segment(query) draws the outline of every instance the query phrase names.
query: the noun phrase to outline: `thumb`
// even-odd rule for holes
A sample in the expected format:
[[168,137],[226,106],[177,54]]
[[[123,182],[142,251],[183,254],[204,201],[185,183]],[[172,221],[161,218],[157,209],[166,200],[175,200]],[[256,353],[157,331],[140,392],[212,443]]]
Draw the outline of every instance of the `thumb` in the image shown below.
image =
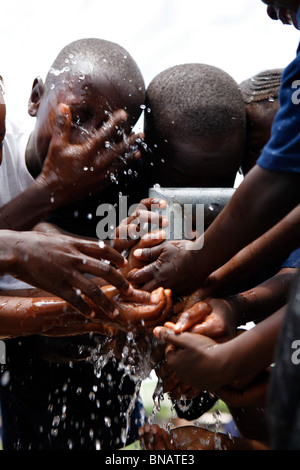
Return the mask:
[[66,104],[60,103],[58,106],[58,114],[53,131],[52,143],[53,141],[57,144],[59,140],[64,142],[69,143],[70,137],[71,128],[72,116],[70,109]]
[[177,334],[172,330],[165,327],[155,327],[153,331],[154,336],[158,339],[162,340],[164,342],[172,344],[175,346],[181,347],[185,346],[185,337],[188,333],[181,333]]
[[162,249],[161,245],[159,245],[152,248],[135,249],[134,253],[133,253],[136,258],[140,260],[148,261],[152,261],[158,258],[162,251]]

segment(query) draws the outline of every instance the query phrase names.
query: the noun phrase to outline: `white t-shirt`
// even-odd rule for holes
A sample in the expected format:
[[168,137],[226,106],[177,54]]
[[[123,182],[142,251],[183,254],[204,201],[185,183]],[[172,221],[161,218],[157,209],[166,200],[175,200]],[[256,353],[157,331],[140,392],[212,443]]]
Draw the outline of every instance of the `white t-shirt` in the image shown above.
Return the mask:
[[[6,134],[2,146],[2,161],[0,167],[0,207],[1,207],[17,196],[32,184],[34,179],[29,172],[26,166],[25,157],[25,151],[30,133],[28,126],[10,120],[9,115],[6,118]],[[26,284],[8,275],[0,276],[0,290],[17,289],[31,287]]]

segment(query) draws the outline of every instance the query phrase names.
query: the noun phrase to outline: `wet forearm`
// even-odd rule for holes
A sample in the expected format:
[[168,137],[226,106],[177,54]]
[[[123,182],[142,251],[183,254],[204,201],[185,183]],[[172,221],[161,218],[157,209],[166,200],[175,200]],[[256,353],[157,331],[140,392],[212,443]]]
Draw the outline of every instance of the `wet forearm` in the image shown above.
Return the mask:
[[242,325],[248,322],[259,320],[267,317],[282,307],[287,302],[291,286],[296,274],[296,269],[292,268],[281,269],[279,273],[257,286],[244,292],[229,297],[229,300],[235,310],[237,319],[237,325]]
[[240,380],[246,377],[253,375],[254,376],[266,369],[272,363],[275,349],[275,348],[286,310],[285,306],[275,313],[251,329],[222,345],[222,354],[227,357],[228,369],[227,371],[228,379],[227,383],[233,383],[236,379]]
[[48,215],[58,206],[59,200],[55,198],[50,190],[46,187],[34,181],[31,186],[18,196],[5,205],[0,210],[0,229],[23,230],[30,230],[35,225]]
[[36,334],[41,334],[54,327],[64,327],[70,322],[74,323],[79,322],[83,323],[84,317],[74,309],[61,299],[55,297],[51,298],[41,297],[21,297],[17,296],[1,295],[0,300],[0,337],[3,338],[26,336]]

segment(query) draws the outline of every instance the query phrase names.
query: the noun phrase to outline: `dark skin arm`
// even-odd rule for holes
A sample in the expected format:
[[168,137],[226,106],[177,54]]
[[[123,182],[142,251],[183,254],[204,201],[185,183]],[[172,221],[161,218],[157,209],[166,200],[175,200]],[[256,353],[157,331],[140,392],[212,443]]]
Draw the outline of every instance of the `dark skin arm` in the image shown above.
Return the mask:
[[289,255],[291,251],[299,247],[300,229],[300,205],[297,205],[292,211],[273,227],[251,243],[240,251],[221,267],[208,276],[204,283],[204,287],[202,290],[202,295],[211,296],[215,294],[219,294],[235,282],[240,280],[248,276],[256,270],[260,269],[267,263],[272,261],[279,256],[283,257]]
[[104,311],[107,316],[113,314],[115,307],[103,293],[97,284],[83,275],[87,274],[101,277],[108,283],[115,285],[123,294],[132,294],[132,287],[122,274],[103,260],[108,261],[119,267],[124,267],[127,263],[120,254],[107,245],[100,246],[98,242],[88,240],[84,240],[57,234],[32,232],[18,232],[7,230],[0,230],[0,272],[9,274],[31,285],[52,293],[60,297],[71,304],[74,308],[88,316],[91,312],[91,308],[83,297],[91,299]]
[[139,436],[142,449],[158,451],[163,450],[181,451],[188,450],[268,450],[267,445],[255,440],[232,437],[230,437],[225,434],[207,430],[197,426],[183,426],[172,429],[168,432],[160,427],[156,424],[151,425],[147,424],[139,429]]
[[[227,205],[206,231],[204,237],[200,237],[195,241],[166,242],[155,248],[135,251],[135,256],[139,259],[150,263],[144,268],[137,272],[133,272],[128,279],[146,290],[152,290],[157,285],[168,286],[177,295],[190,293],[197,289],[210,274],[225,263],[240,250],[268,230],[293,209],[299,203],[299,188],[300,176],[296,174],[279,173],[266,170],[256,165],[247,175]],[[173,276],[174,270],[177,276]]]
[[[294,268],[284,268],[275,275],[259,285],[247,291],[227,297],[221,298],[209,298],[203,301],[197,301],[197,291],[191,296],[179,317],[174,329],[177,333],[189,330],[191,332],[208,336],[218,341],[225,341],[234,336],[237,327],[252,321],[265,318],[286,304],[292,283],[295,277],[297,270]],[[202,293],[200,288],[199,293],[200,298]]]
[[154,335],[170,346],[166,350],[167,363],[171,370],[175,371],[178,380],[193,387],[214,392],[239,380],[245,379],[250,376],[255,376],[267,368],[272,362],[275,348],[285,313],[285,306],[281,309],[251,329],[236,337],[224,343],[218,343],[207,337],[193,333],[184,333],[176,334],[172,330],[162,327],[154,328]]
[[[36,334],[42,334],[50,336],[68,336],[92,332],[107,335],[117,335],[119,331],[140,330],[144,332],[146,329],[163,323],[168,316],[172,305],[171,292],[161,288],[151,293],[134,290],[130,296],[124,298],[117,289],[109,285],[101,287],[103,294],[110,298],[116,310],[115,316],[109,318],[99,307],[88,300],[92,313],[88,319],[61,299],[38,289],[30,289],[2,292],[0,299],[0,338],[26,336]],[[103,283],[101,279],[94,279],[95,285]]]

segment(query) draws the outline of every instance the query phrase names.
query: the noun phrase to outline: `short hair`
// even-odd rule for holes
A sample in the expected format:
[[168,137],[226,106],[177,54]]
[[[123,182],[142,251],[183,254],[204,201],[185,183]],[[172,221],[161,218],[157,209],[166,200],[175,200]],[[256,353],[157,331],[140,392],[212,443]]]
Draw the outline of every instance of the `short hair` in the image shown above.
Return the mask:
[[48,72],[45,82],[45,86],[46,90],[62,82],[62,73],[72,71],[80,72],[77,62],[82,60],[91,64],[89,73],[92,77],[101,74],[108,77],[112,81],[117,93],[122,96],[125,103],[130,103],[131,109],[137,106],[141,113],[140,107],[144,104],[145,96],[145,85],[143,76],[137,64],[130,54],[120,45],[109,41],[97,38],[83,38],[70,43],[63,48],[54,61]]
[[203,137],[216,138],[224,136],[236,131],[244,133],[246,120],[245,115],[245,108],[242,96],[237,84],[233,78],[224,71],[214,66],[198,63],[178,65],[171,67],[157,75],[150,83],[146,91],[146,107],[150,109],[145,114],[145,128],[149,127],[150,132],[167,139],[170,133],[184,139]]
[[270,101],[278,99],[278,95],[281,84],[281,80],[283,69],[272,69],[264,71],[257,74],[252,77],[241,82],[240,87],[243,97],[245,104],[249,104],[252,102]]

